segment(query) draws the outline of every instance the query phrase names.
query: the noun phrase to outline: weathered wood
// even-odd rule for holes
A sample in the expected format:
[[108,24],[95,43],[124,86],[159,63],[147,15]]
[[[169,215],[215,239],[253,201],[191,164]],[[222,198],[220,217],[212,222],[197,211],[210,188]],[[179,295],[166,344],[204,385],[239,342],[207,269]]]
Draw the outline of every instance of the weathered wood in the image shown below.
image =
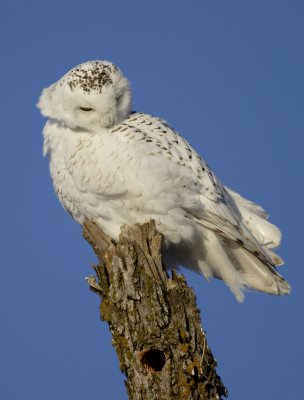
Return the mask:
[[161,245],[162,237],[156,230],[154,222],[130,227],[123,227],[118,243],[115,243],[92,222],[86,220],[83,233],[85,238],[92,246],[99,260],[99,265],[94,266],[98,280],[93,276],[87,278],[91,289],[102,297],[100,312],[101,318],[108,322],[113,339],[113,343],[119,359],[121,371],[126,375],[126,386],[130,400],[203,399],[220,399],[227,396],[227,391],[216,372],[216,362],[206,341],[206,336],[201,326],[200,317],[193,291],[188,287],[184,277],[174,273],[169,277],[162,263],[161,254]]

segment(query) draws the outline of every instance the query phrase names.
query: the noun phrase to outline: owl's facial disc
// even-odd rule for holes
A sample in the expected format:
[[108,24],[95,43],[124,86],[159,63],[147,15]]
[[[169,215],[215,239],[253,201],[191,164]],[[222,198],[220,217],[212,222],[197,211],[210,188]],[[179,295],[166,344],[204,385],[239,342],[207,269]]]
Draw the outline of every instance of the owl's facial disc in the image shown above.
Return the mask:
[[129,83],[120,70],[112,63],[105,61],[92,61],[80,65],[74,68],[60,79],[59,81],[43,91],[39,101],[38,106],[43,114],[68,126],[73,129],[83,129],[93,132],[97,132],[105,128],[109,128],[123,120],[131,112],[131,92]]

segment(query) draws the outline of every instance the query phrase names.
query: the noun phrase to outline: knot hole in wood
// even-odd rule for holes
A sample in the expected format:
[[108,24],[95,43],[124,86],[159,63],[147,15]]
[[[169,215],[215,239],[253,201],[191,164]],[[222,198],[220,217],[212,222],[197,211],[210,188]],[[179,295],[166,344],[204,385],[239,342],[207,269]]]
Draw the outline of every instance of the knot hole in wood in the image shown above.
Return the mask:
[[158,372],[162,370],[166,362],[166,357],[163,351],[160,350],[156,348],[152,348],[142,353],[141,362],[143,366],[150,370],[154,372]]

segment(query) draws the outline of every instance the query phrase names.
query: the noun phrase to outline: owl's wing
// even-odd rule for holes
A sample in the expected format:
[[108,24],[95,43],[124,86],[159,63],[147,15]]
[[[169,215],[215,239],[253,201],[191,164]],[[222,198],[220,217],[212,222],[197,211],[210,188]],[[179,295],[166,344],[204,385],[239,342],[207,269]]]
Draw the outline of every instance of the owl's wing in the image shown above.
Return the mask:
[[[266,250],[261,245],[255,236],[243,221],[242,214],[236,202],[205,162],[196,152],[185,139],[180,136],[167,122],[159,118],[141,113],[134,113],[129,116],[125,122],[112,130],[115,135],[122,136],[143,144],[142,149],[143,157],[149,158],[149,167],[151,175],[161,165],[163,170],[170,171],[170,180],[167,185],[172,184],[172,189],[179,190],[184,203],[179,206],[184,209],[186,217],[194,219],[201,225],[215,232],[221,236],[239,244],[264,262],[273,264],[273,261]],[[257,205],[252,205],[257,214],[265,216],[263,209]]]

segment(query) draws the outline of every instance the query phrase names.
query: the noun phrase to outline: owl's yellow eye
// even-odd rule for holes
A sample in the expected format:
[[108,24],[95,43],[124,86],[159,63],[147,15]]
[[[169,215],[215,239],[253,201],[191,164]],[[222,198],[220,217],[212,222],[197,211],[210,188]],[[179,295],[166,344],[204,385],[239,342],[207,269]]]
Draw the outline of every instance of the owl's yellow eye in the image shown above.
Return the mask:
[[88,112],[88,111],[92,111],[92,108],[86,107],[80,107],[80,110]]

